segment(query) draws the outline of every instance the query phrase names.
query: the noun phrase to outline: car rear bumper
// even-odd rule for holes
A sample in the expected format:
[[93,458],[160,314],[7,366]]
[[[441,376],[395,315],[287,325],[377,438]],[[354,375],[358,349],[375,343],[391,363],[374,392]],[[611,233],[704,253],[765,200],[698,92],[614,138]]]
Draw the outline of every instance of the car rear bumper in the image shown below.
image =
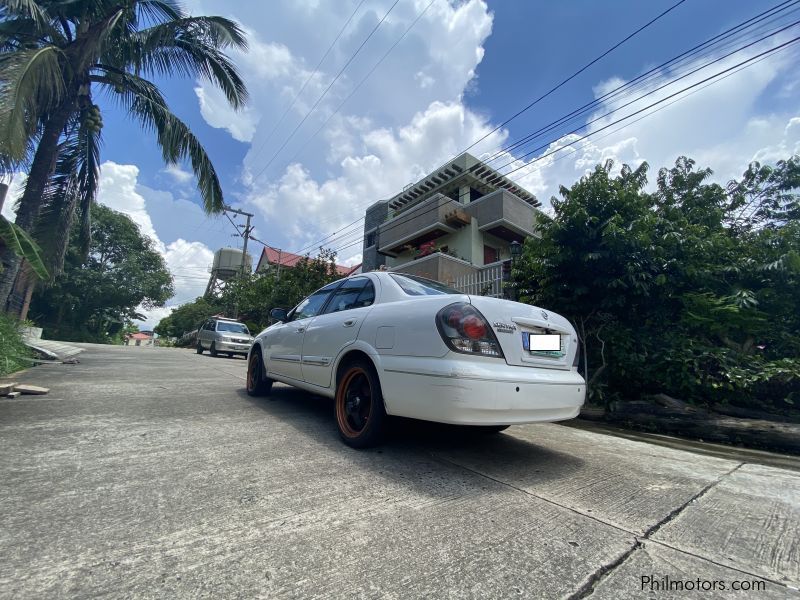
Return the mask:
[[382,357],[381,384],[388,414],[453,424],[474,425],[500,425],[567,420],[577,416],[584,402],[586,385],[582,377],[576,371],[510,366],[496,359],[469,356],[453,358],[453,352],[444,359],[405,357]]

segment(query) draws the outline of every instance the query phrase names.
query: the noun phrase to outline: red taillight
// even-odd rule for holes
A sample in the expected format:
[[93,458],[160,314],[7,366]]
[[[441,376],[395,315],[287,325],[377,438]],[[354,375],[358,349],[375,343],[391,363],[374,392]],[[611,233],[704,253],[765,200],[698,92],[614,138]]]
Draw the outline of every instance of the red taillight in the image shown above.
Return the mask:
[[461,329],[471,340],[480,340],[486,336],[487,330],[483,321],[474,315],[469,315],[461,320]]
[[437,327],[444,341],[451,350],[462,353],[502,358],[503,354],[498,342],[487,321],[477,309],[468,303],[454,303],[440,310],[436,317]]
[[447,314],[447,324],[451,327],[458,330],[461,326],[461,322],[463,318],[461,311],[454,309]]

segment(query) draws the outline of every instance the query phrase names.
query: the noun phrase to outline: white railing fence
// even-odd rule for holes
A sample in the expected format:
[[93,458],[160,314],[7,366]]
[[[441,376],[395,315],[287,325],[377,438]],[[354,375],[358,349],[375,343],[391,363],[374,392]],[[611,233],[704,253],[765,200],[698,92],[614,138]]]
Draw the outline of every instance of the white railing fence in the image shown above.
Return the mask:
[[499,298],[504,297],[503,261],[499,262],[493,263],[484,267],[478,272],[456,278],[453,287],[467,294],[487,296]]

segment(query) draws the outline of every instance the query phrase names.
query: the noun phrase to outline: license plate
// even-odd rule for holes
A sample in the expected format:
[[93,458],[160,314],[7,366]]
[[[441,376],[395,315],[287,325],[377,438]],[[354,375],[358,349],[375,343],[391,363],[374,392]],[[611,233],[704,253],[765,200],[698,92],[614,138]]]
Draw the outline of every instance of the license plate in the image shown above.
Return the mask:
[[529,350],[535,352],[539,351],[558,352],[561,350],[561,336],[557,334],[537,334],[531,333],[529,336]]

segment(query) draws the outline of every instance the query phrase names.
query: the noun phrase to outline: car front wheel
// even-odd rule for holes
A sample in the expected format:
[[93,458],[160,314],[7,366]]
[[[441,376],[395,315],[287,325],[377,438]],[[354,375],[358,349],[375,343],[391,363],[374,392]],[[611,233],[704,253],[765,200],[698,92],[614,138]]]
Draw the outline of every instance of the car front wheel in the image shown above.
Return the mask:
[[196,352],[198,354],[203,354],[203,350],[202,346],[200,342],[197,343]]
[[347,365],[339,380],[335,398],[335,408],[337,424],[340,436],[347,445],[356,448],[365,448],[379,444],[384,436],[387,419],[379,380],[371,364],[360,361]]
[[272,388],[273,380],[269,379],[264,376],[264,370],[260,352],[255,351],[251,355],[248,364],[246,384],[247,388],[247,393],[251,396],[263,396],[268,395]]

